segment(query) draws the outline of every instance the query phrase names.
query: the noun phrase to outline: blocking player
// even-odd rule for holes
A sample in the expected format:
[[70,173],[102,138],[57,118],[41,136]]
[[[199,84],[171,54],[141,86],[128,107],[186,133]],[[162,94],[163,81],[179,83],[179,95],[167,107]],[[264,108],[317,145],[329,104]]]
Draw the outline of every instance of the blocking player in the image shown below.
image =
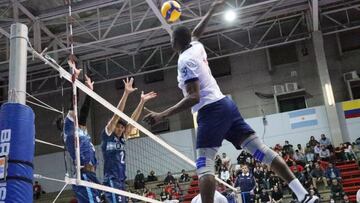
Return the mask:
[[[101,147],[103,155],[104,161],[104,185],[118,189],[123,190],[125,189],[125,183],[126,177],[125,172],[126,168],[125,159],[125,142],[129,137],[130,133],[134,130],[132,125],[128,124],[122,120],[120,118],[118,115],[114,114],[106,126],[101,135],[102,141]],[[131,117],[133,120],[137,121],[139,118],[146,102],[156,97],[156,93],[152,92],[145,94],[142,92],[139,104],[136,108]],[[118,104],[117,108],[121,111],[124,111],[125,106],[127,99],[130,94],[136,90],[133,86],[133,78],[124,80],[125,90],[121,99]],[[106,193],[107,200],[112,203],[125,203],[126,201],[125,197],[112,193]]]
[[[86,122],[90,107],[91,101],[91,96],[86,95],[84,102],[80,109],[79,117],[78,121],[79,127],[77,130],[79,137],[80,154],[81,176],[81,180],[83,180],[99,184],[98,180],[95,173],[97,162],[95,154],[95,149],[91,141],[91,137],[87,131]],[[73,105],[73,98],[71,95],[71,105],[70,109],[66,118],[65,118],[63,131],[64,133],[64,140],[66,147],[66,149],[69,153],[72,159],[75,166],[76,166],[75,145],[75,133]],[[73,185],[72,187],[77,199],[79,203],[95,203],[102,202],[101,197],[101,191],[90,188],[81,186]],[[86,76],[85,84],[89,89],[93,90],[93,83],[90,78]],[[80,72],[73,61],[69,60],[68,63],[70,67],[75,69],[77,73],[76,78]]]
[[289,186],[296,195],[299,201],[309,203],[318,202],[319,197],[310,195],[295,177],[281,157],[262,142],[255,134],[254,130],[245,122],[235,104],[232,100],[224,96],[212,74],[208,65],[206,52],[203,45],[198,41],[215,10],[224,3],[224,0],[215,0],[211,6],[208,12],[192,32],[186,27],[177,27],[172,34],[172,43],[173,49],[179,53],[178,66],[178,80],[179,86],[183,93],[184,98],[175,105],[159,113],[152,112],[145,116],[144,120],[150,124],[154,124],[165,118],[190,108],[191,106],[193,112],[198,112],[197,122],[198,124],[196,149],[197,147],[197,158],[196,162],[200,188],[201,198],[203,202],[210,203],[214,202],[215,183],[214,168],[214,159],[216,154],[224,139],[228,140],[238,149],[243,148],[253,155],[255,159],[269,165],[274,172],[287,182]]

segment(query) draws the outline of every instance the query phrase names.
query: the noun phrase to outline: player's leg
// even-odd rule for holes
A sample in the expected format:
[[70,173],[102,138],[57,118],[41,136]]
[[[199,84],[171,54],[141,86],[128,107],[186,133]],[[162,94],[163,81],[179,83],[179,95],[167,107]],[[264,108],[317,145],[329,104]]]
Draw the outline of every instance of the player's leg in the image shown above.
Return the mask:
[[308,203],[317,202],[319,197],[310,197],[307,192],[298,179],[294,175],[289,168],[283,159],[279,155],[264,144],[262,140],[257,137],[254,132],[251,128],[243,119],[237,108],[234,103],[233,116],[234,120],[231,128],[226,139],[233,143],[234,146],[238,149],[242,148],[246,150],[253,155],[256,160],[261,162],[267,165],[281,178],[288,183],[289,186],[296,195],[299,201],[304,201],[305,199]]
[[218,149],[221,145],[226,133],[231,127],[231,117],[227,115],[231,115],[231,109],[227,108],[226,99],[222,99],[222,100],[208,105],[199,110],[197,120],[198,124],[197,135],[197,141],[196,145],[197,151],[197,159],[196,163],[197,167],[197,171],[199,178],[199,184],[202,202],[213,203],[214,199],[215,187],[216,184],[215,179],[215,164],[214,160]]
[[[102,192],[98,190],[87,187],[81,187],[81,188],[85,189],[88,201],[86,202],[94,203],[98,203],[102,202],[101,198],[102,194]],[[95,173],[93,172],[83,172],[82,175],[82,179],[86,181],[98,184],[100,184],[100,183],[97,178]]]

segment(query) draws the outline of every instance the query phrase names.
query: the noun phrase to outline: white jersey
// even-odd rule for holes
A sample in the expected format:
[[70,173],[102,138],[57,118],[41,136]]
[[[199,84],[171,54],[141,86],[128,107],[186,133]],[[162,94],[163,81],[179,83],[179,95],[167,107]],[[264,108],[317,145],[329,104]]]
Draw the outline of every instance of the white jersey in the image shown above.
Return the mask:
[[[214,203],[228,203],[227,199],[222,194],[217,191],[215,191],[214,198]],[[202,203],[200,194],[199,194],[193,198],[191,202],[192,203]]]
[[180,54],[178,61],[178,85],[185,97],[187,95],[185,83],[198,80],[200,83],[200,102],[192,107],[192,111],[196,112],[204,106],[220,100],[225,97],[222,93],[215,79],[212,75],[207,60],[207,55],[205,50],[202,44],[197,41],[190,42],[192,46]]

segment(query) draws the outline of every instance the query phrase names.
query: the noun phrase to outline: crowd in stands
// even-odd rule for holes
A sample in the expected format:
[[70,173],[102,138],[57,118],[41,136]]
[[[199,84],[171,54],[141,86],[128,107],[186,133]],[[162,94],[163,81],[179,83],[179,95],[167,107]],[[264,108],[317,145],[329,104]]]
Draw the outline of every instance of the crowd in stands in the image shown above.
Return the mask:
[[[306,188],[309,193],[319,195],[319,190],[326,190],[330,191],[330,195],[331,201],[342,202],[349,202],[348,197],[343,190],[341,183],[342,181],[339,169],[335,167],[335,162],[350,161],[356,160],[356,151],[360,147],[355,143],[344,143],[337,147],[333,146],[329,138],[323,134],[318,141],[312,136],[304,148],[301,144],[293,145],[289,141],[285,141],[284,145],[277,144],[272,149],[282,156],[294,174]],[[287,192],[291,194],[294,201],[296,200],[296,196],[292,193],[284,182],[270,170],[267,166],[255,161],[251,154],[242,150],[237,159],[237,165],[231,166],[230,159],[225,153],[216,157],[215,168],[219,177],[224,181],[236,187],[240,187],[246,202],[266,203],[283,201],[283,195]]]

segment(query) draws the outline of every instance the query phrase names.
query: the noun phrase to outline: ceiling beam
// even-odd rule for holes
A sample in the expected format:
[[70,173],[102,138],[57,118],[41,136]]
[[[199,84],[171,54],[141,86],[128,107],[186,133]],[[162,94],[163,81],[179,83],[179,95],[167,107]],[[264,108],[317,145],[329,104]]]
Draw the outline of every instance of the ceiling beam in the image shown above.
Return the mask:
[[162,28],[166,30],[171,37],[172,33],[171,26],[167,23],[165,19],[160,12],[158,7],[157,7],[153,1],[154,0],[146,0],[146,1],[158,19],[161,23],[162,24]]

